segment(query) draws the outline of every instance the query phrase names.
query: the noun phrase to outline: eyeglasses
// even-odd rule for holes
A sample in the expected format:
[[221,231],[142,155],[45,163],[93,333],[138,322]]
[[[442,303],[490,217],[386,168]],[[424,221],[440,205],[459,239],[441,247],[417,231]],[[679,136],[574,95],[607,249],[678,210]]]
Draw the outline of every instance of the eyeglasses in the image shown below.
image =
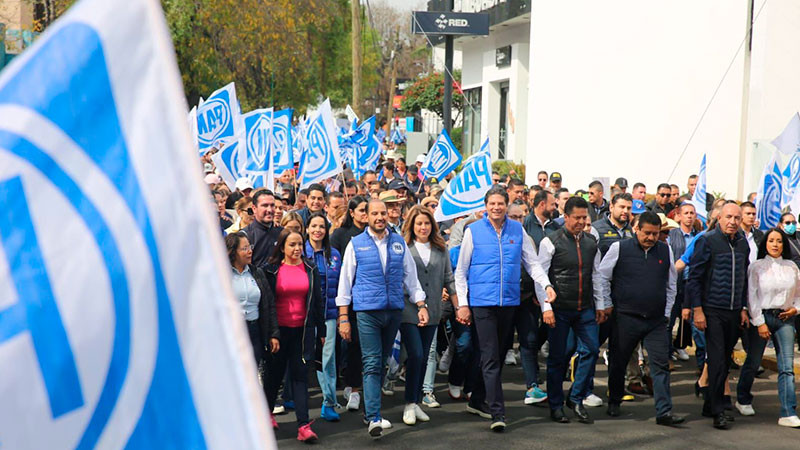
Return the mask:
[[539,178],[538,181],[542,182],[546,182],[547,180],[547,178]]
[[791,221],[789,222],[783,222],[784,225],[788,225],[797,224],[797,222],[795,221]]
[[428,207],[431,208],[436,208],[438,207],[438,203],[428,203]]
[[491,180],[495,183],[498,183],[499,182],[499,178],[494,178]]
[[249,251],[253,251],[254,249],[254,245],[250,244],[252,245],[245,246],[245,247],[240,249],[240,251],[245,251],[245,252],[249,250]]
[[246,213],[249,215],[254,215],[254,210],[251,208],[247,208]]
[[668,197],[672,196],[671,195],[671,193],[661,193],[657,194],[657,195],[663,198]]
[[521,215],[508,215],[509,218],[513,220],[518,220],[516,221],[522,220],[523,216]]

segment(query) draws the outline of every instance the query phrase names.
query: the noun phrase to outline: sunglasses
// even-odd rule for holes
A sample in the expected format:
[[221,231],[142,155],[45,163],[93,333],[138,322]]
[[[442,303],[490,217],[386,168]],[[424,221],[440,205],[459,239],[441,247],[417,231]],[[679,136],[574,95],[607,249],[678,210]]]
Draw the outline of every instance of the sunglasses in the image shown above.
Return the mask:
[[520,220],[524,217],[521,215],[508,215],[509,218],[513,220]]
[[792,221],[790,222],[783,222],[784,225],[788,225],[797,224],[797,222],[796,221]]
[[663,198],[668,197],[672,196],[671,195],[671,193],[661,193],[657,194],[657,195]]
[[249,215],[254,215],[254,210],[251,208],[247,208],[246,213]]

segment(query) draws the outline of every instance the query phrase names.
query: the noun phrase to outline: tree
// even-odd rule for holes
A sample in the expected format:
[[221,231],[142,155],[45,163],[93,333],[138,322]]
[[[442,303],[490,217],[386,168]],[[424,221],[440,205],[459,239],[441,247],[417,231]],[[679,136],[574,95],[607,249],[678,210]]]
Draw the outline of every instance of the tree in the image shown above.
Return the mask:
[[[443,120],[444,79],[444,74],[441,72],[434,72],[420,78],[411,86],[405,92],[405,97],[402,103],[402,109],[408,111],[415,111],[423,109],[429,110],[435,112]],[[454,71],[452,107],[457,110],[456,116],[452,120],[456,124],[463,109],[463,98],[460,87],[461,71]]]

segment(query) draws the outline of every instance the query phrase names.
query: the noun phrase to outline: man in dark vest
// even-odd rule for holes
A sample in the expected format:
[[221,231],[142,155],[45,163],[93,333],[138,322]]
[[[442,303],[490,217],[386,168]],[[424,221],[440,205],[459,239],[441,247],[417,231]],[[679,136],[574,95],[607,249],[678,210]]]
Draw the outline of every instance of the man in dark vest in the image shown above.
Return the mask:
[[656,213],[645,212],[639,218],[635,239],[620,240],[611,245],[599,266],[600,284],[594,288],[600,291],[606,315],[613,314],[609,375],[609,397],[608,416],[619,417],[624,388],[625,373],[629,357],[639,342],[643,342],[648,353],[653,380],[655,403],[657,412],[656,421],[659,425],[671,426],[684,422],[683,418],[673,416],[670,389],[669,356],[669,337],[667,326],[676,294],[676,273],[670,248],[666,243],[658,241],[662,222]]
[[[408,301],[417,306],[420,327],[428,323],[426,296],[417,278],[416,264],[402,237],[387,229],[388,215],[386,204],[374,198],[367,204],[368,230],[354,237],[347,246],[343,257],[336,303],[339,310],[338,319],[339,333],[344,340],[349,341],[351,334],[348,305],[352,302],[357,319],[358,332],[362,355],[364,400],[369,435],[379,439],[384,428],[390,428],[392,424],[381,416],[381,388],[385,374],[384,370],[399,328],[405,303],[404,288],[410,293]],[[428,417],[420,410],[416,411],[417,419],[424,420]]]
[[537,248],[541,241],[547,234],[560,228],[560,225],[553,221],[554,215],[556,211],[556,200],[554,195],[550,191],[542,190],[534,194],[533,207],[528,215],[524,220],[524,229],[533,240]]
[[740,229],[742,217],[741,208],[733,202],[724,205],[718,217],[718,224],[716,228],[696,238],[693,254],[689,264],[689,273],[685,288],[687,298],[691,299],[695,326],[701,331],[705,331],[709,386],[702,412],[704,416],[713,417],[714,428],[728,429],[733,418],[725,413],[724,387],[730,368],[730,356],[738,336],[738,327],[749,327],[748,313],[743,308],[747,301],[747,271],[749,264],[749,244]]
[[593,377],[598,350],[598,322],[604,322],[604,310],[595,311],[593,295],[593,279],[598,276],[596,271],[601,259],[595,238],[583,231],[588,221],[588,203],[582,197],[570,197],[564,206],[564,227],[550,234],[541,241],[538,256],[538,260],[555,289],[557,297],[555,301],[540,301],[546,297],[541,292],[537,292],[542,308],[544,322],[550,327],[549,338],[550,345],[547,366],[547,378],[548,398],[552,420],[559,423],[570,422],[563,412],[564,396],[562,386],[568,356],[566,352],[568,334],[571,329],[586,351],[586,357],[580,358],[569,397],[565,402],[581,423],[593,423],[582,403],[589,393],[590,382]]
[[632,202],[633,200],[630,194],[625,193],[615,194],[611,201],[611,206],[608,213],[597,220],[593,220],[591,234],[596,238],[598,249],[604,256],[612,244],[621,240],[631,238],[634,234],[629,222],[631,217]]
[[[479,351],[483,383],[476,383],[466,411],[492,420],[490,430],[498,432],[505,430],[505,410],[501,377],[502,360],[506,344],[510,340],[514,315],[520,303],[520,283],[522,266],[536,282],[540,298],[550,301],[554,300],[556,294],[545,272],[536,261],[536,254],[532,240],[526,238],[522,225],[518,222],[507,219],[508,194],[502,186],[494,186],[486,193],[484,199],[487,213],[485,217],[471,224],[466,228],[461,245],[458,262],[454,275],[459,304],[456,318],[463,323],[469,323],[470,317],[474,323]],[[484,399],[488,406],[488,412],[484,404]]]
[[270,191],[266,189],[259,189],[253,195],[252,199],[253,203],[255,220],[249,225],[243,229],[253,247],[253,252],[252,263],[257,267],[262,268],[266,266],[268,259],[273,252],[276,245],[278,237],[283,228],[273,224],[275,209],[275,203],[274,194]]

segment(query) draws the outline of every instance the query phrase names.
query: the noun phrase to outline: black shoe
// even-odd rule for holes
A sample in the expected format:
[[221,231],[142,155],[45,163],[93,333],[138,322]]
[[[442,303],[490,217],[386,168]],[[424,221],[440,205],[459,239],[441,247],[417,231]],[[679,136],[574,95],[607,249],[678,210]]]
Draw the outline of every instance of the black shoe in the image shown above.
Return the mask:
[[469,413],[477,415],[485,419],[492,419],[492,415],[489,411],[489,408],[485,401],[481,405],[473,405],[472,403],[468,403],[465,410]]
[[593,421],[588,414],[588,413],[582,403],[580,402],[576,404],[569,400],[567,400],[566,403],[568,408],[572,410],[578,419],[580,423],[590,424],[594,422]]
[[619,404],[609,403],[607,410],[607,414],[612,417],[619,417],[620,415],[620,406]]
[[729,421],[727,416],[723,413],[721,413],[714,417],[713,426],[718,429],[729,429],[731,425],[730,421]]
[[492,422],[490,426],[491,431],[498,432],[502,432],[504,431],[506,427],[505,418],[504,416],[499,415],[492,418]]
[[669,426],[673,426],[681,424],[685,422],[685,417],[677,417],[670,414],[666,415],[662,416],[656,418],[656,422],[658,425]]
[[[724,413],[722,413],[725,417],[728,422],[735,422],[735,417],[731,415]],[[716,417],[716,416],[709,412],[705,410],[702,411],[702,416],[707,417]]]
[[559,423],[570,423],[570,419],[564,414],[564,412],[563,408],[560,408],[556,410],[551,410],[550,415],[552,421]]

